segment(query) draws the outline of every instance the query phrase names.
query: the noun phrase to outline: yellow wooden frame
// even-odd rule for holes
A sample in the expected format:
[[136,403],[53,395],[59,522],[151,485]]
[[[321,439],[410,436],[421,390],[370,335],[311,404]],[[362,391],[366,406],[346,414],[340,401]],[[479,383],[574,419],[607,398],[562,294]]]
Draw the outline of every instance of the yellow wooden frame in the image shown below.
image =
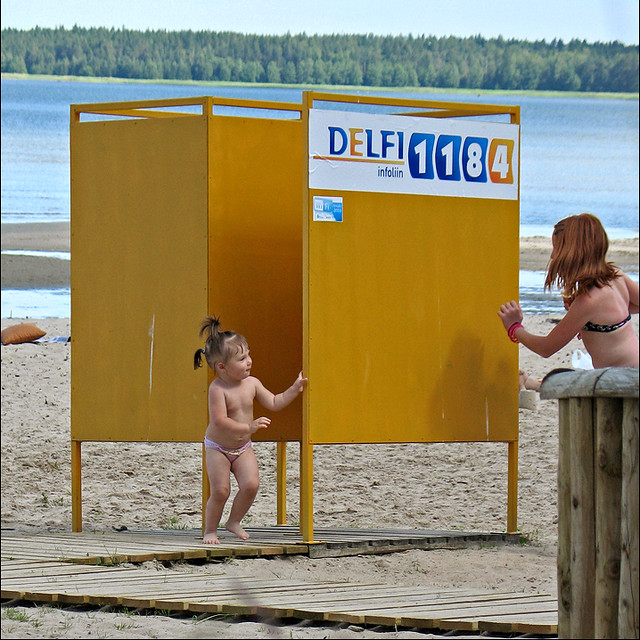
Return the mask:
[[[277,524],[286,523],[286,442],[300,442],[300,519],[303,540],[313,542],[313,444],[387,442],[505,441],[508,445],[507,531],[517,531],[517,352],[505,339],[494,312],[501,300],[518,297],[518,202],[351,192],[341,193],[350,216],[340,228],[314,225],[309,215],[313,191],[308,186],[308,131],[310,111],[328,102],[352,110],[361,105],[391,107],[394,114],[439,119],[505,115],[512,124],[519,124],[519,107],[304,92],[301,104],[205,97],[71,106],[72,396],[72,530],[82,530],[81,445],[83,441],[200,442],[207,419],[207,389],[212,374],[190,368],[200,322],[206,313],[221,314],[223,325],[244,334],[250,340],[256,375],[275,391],[286,389],[302,366],[311,380],[303,398],[273,417],[272,427],[255,439],[277,442]],[[379,372],[347,400],[337,398],[325,375],[337,348],[348,361],[361,356],[389,368],[389,350],[377,350],[365,321],[381,286],[388,298],[386,310],[397,324],[411,289],[396,285],[399,272],[375,270],[381,239],[388,240],[386,264],[392,265],[407,252],[406,238],[422,239],[433,236],[436,247],[415,263],[418,271],[433,266],[433,282],[448,329],[417,341],[411,333],[412,349],[425,353],[437,348],[450,350],[444,359],[448,367],[437,382],[420,371],[426,392],[445,396],[453,420],[441,422],[415,402],[416,382],[407,386],[408,413],[402,417],[403,430],[388,411],[367,412],[366,405],[377,394],[381,379]],[[324,259],[351,273],[350,287],[358,277],[366,304],[338,315],[341,288],[317,275]],[[456,402],[453,390],[466,364],[477,367],[466,403]],[[354,223],[353,211],[377,209],[373,231]],[[447,278],[462,278],[483,294],[447,288]],[[453,250],[451,220],[458,218],[466,230]],[[452,318],[451,307],[459,303],[471,307]],[[348,365],[341,383],[353,384],[353,369]],[[208,491],[203,455],[203,512]],[[347,330],[347,339],[329,326],[335,321]],[[349,257],[344,250],[356,240],[360,249]],[[416,214],[422,206],[431,210],[428,222]],[[491,228],[492,236],[478,243],[478,233]],[[288,117],[273,117],[275,110],[289,112]],[[222,108],[236,110],[230,115],[220,115]],[[411,316],[423,323],[423,312]],[[488,406],[497,419],[487,419]],[[359,264],[348,265],[355,254]]]

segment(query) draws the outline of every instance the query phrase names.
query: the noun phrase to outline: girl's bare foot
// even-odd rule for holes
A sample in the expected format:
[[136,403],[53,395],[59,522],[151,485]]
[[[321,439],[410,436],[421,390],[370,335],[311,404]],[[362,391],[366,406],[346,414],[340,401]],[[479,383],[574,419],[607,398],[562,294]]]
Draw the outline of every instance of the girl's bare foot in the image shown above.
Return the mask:
[[203,542],[206,544],[220,544],[220,540],[218,538],[216,533],[205,533],[203,537]]
[[539,391],[542,381],[528,376],[524,370],[520,369],[519,372],[519,390],[532,390]]
[[227,522],[225,529],[233,533],[242,540],[246,540],[250,537],[248,533],[241,527],[239,523],[231,523]]

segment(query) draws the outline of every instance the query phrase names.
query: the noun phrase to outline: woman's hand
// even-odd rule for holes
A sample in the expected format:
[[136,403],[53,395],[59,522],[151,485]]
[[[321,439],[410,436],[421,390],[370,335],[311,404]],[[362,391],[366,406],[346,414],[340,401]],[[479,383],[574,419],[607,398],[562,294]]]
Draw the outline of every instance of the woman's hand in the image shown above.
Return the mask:
[[508,330],[513,323],[522,322],[523,318],[523,313],[519,304],[512,300],[513,301],[502,304],[498,313],[498,314],[503,323],[505,330]]

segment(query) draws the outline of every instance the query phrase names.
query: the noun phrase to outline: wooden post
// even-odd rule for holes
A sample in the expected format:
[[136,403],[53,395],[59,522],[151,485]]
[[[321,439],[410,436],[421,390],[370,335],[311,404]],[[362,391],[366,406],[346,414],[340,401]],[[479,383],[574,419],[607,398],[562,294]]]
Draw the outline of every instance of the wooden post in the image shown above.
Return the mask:
[[507,511],[507,533],[517,533],[517,512],[518,466],[518,440],[508,442],[508,488]]
[[286,525],[287,516],[286,513],[286,475],[287,453],[287,441],[283,442],[277,442],[277,468],[276,472],[277,480],[277,525]]
[[303,541],[306,543],[313,543],[313,445],[303,441],[300,445],[300,526]]
[[557,398],[559,403],[558,524],[558,638],[630,638],[638,635],[638,368],[607,368],[588,371],[560,371],[549,375],[543,382],[540,393],[543,399]]
[[596,480],[595,484],[596,508],[596,586],[595,613],[595,638],[616,638],[618,633],[618,604],[620,573],[620,527],[622,444],[622,400],[617,398],[596,398]]
[[639,512],[638,440],[639,418],[638,398],[634,400],[625,399],[623,405],[622,450],[622,476],[621,521],[621,573],[618,612],[618,629],[620,638],[640,638],[639,621],[639,547],[638,534]]
[[595,547],[594,442],[593,403],[592,398],[571,398],[570,406],[571,439],[570,444],[571,466],[571,573],[572,583],[571,638],[594,638]]
[[564,399],[559,401],[559,448],[558,471],[558,542],[557,575],[558,605],[558,637],[570,637],[570,620],[572,600],[571,585],[571,504],[570,431],[569,400]]
[[72,492],[72,532],[82,532],[82,479],[81,450],[82,442],[78,440],[71,440],[71,470],[72,478],[71,482]]

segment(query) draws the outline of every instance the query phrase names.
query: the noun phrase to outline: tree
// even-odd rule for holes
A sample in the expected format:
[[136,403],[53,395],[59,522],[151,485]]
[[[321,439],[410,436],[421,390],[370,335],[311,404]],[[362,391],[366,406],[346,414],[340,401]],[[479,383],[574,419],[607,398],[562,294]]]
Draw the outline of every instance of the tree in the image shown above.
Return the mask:
[[264,75],[264,69],[260,63],[252,60],[245,63],[242,66],[239,73],[239,79],[243,82],[254,83],[262,80]]
[[24,74],[28,73],[28,71],[23,56],[15,56],[9,55],[5,56],[3,53],[2,60],[2,72]]
[[320,58],[314,60],[314,82],[317,84],[326,84],[328,81],[328,75],[325,62]]
[[280,83],[281,74],[278,65],[275,61],[271,60],[267,66],[266,72],[267,78],[267,82],[272,83]]
[[355,35],[314,35],[256,36],[229,32],[191,31],[136,31],[124,29],[75,27],[69,30],[62,27],[54,29],[2,29],[1,66],[2,72],[135,78],[159,78],[203,81],[207,80],[307,84],[338,84],[378,86],[437,86],[445,88],[463,87],[485,89],[537,89],[638,92],[638,47],[615,42],[590,44],[573,38],[567,45],[561,40],[532,42],[475,36],[471,38]]
[[366,85],[373,86],[380,86],[382,83],[382,66],[380,62],[372,62],[367,65],[366,73],[363,80]]
[[458,88],[460,84],[460,70],[455,62],[450,63],[446,62],[442,67],[436,80],[436,86],[451,88]]
[[295,65],[292,60],[289,60],[285,66],[284,72],[282,76],[283,82],[287,84],[296,84],[296,70]]
[[296,73],[296,79],[297,83],[302,84],[309,84],[313,83],[314,79],[314,61],[310,58],[305,58],[300,60],[297,66]]

